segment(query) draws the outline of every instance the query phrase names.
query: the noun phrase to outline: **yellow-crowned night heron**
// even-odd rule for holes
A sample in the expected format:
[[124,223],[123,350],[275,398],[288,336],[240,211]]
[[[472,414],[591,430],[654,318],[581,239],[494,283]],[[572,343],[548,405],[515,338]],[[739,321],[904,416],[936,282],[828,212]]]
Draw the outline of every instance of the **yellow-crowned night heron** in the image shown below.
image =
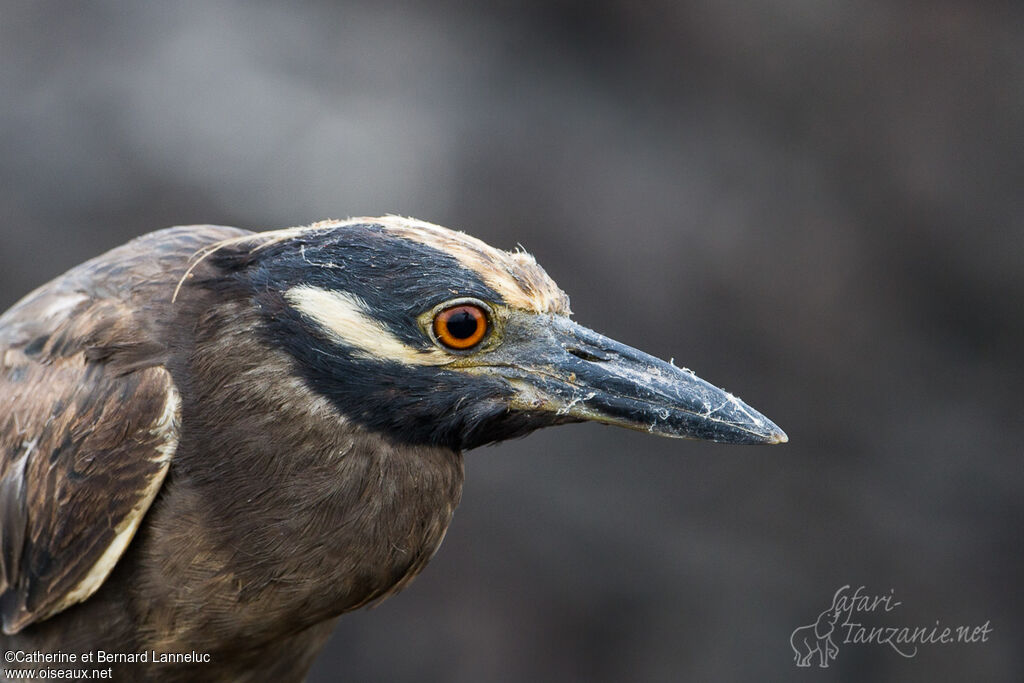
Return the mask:
[[[683,370],[572,323],[567,298],[530,255],[497,250],[469,236],[420,221],[389,216],[260,233],[215,226],[180,227],[151,233],[88,262],[34,291],[0,318],[0,609],[6,650],[119,653],[125,660],[142,653],[199,653],[199,663],[112,665],[129,680],[300,680],[340,614],[384,598],[409,584],[438,549],[459,499],[464,475],[461,451],[556,424],[589,420],[673,436],[737,443],[775,443],[787,440],[780,428],[738,399]],[[50,665],[15,662],[11,669]]]

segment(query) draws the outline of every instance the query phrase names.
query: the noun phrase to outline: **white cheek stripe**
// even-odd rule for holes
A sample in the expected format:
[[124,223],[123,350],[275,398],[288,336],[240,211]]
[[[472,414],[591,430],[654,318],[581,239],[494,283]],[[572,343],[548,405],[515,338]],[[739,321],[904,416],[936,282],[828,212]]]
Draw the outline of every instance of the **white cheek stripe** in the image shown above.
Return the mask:
[[354,349],[357,355],[374,360],[387,360],[409,365],[439,365],[453,361],[451,357],[436,348],[425,350],[409,346],[399,339],[379,321],[370,314],[368,305],[358,297],[344,292],[326,290],[307,285],[298,285],[286,291],[285,297],[295,308],[314,320],[346,346]]

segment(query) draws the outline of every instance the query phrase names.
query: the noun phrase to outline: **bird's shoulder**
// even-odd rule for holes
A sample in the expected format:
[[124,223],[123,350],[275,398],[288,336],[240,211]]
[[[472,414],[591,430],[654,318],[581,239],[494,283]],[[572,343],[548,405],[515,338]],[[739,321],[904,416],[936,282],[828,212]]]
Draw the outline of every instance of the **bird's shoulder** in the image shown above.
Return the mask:
[[161,328],[169,323],[174,286],[186,274],[191,256],[217,241],[246,235],[246,231],[216,226],[186,226],[150,233],[79,266],[30,293],[0,317],[0,499],[0,612],[5,632],[13,633],[89,597],[102,584],[124,551],[160,487],[177,444],[180,398],[169,371],[164,367],[166,351]]
[[[160,315],[173,297],[177,283],[185,276],[195,256],[220,241],[252,234],[248,231],[230,227],[201,225],[173,227],[145,234],[73,268],[29,293],[0,316],[0,347],[25,348],[44,352],[45,356],[73,354],[99,334],[111,338],[129,335],[124,326],[127,322]],[[44,339],[56,336],[65,343],[47,345]]]

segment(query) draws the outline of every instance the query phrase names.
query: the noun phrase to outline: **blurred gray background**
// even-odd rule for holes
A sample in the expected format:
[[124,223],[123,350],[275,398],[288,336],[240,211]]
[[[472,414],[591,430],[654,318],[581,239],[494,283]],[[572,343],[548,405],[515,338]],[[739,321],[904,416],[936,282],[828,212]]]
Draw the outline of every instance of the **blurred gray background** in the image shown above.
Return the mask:
[[[205,222],[269,229],[352,215],[401,213],[465,230],[503,248],[525,245],[570,295],[578,321],[685,366],[740,395],[788,430],[790,445],[755,449],[666,440],[594,425],[566,426],[468,454],[465,497],[439,555],[410,589],[372,610],[345,616],[310,681],[1024,680],[1024,487],[1021,353],[1024,325],[1024,8],[1011,2],[769,0],[681,2],[325,2],[3,2],[0,15],[0,310],[63,270],[139,234],[173,224]],[[928,646],[907,660],[885,646],[843,644],[830,669],[795,669],[789,633],[816,618],[845,583],[901,600],[898,610],[868,625],[984,624],[994,628],[987,644]]]

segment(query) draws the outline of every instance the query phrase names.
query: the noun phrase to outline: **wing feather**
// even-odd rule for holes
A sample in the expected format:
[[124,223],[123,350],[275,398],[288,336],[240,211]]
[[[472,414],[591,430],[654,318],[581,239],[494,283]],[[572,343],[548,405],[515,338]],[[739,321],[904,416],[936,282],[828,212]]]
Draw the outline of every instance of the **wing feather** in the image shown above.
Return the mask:
[[102,585],[130,543],[161,486],[178,443],[181,401],[169,370],[160,330],[171,314],[170,295],[194,252],[221,239],[245,234],[242,230],[198,225],[152,233],[78,267],[32,293],[0,317],[0,615],[5,633],[12,634],[88,598]]
[[0,392],[6,403],[0,410],[0,511],[0,551],[3,570],[0,603],[5,632],[12,633],[88,597],[100,586],[127,545],[161,485],[178,439],[179,397],[167,369],[156,365],[123,374],[104,364],[87,361],[84,351],[42,362],[8,348],[0,374]]

